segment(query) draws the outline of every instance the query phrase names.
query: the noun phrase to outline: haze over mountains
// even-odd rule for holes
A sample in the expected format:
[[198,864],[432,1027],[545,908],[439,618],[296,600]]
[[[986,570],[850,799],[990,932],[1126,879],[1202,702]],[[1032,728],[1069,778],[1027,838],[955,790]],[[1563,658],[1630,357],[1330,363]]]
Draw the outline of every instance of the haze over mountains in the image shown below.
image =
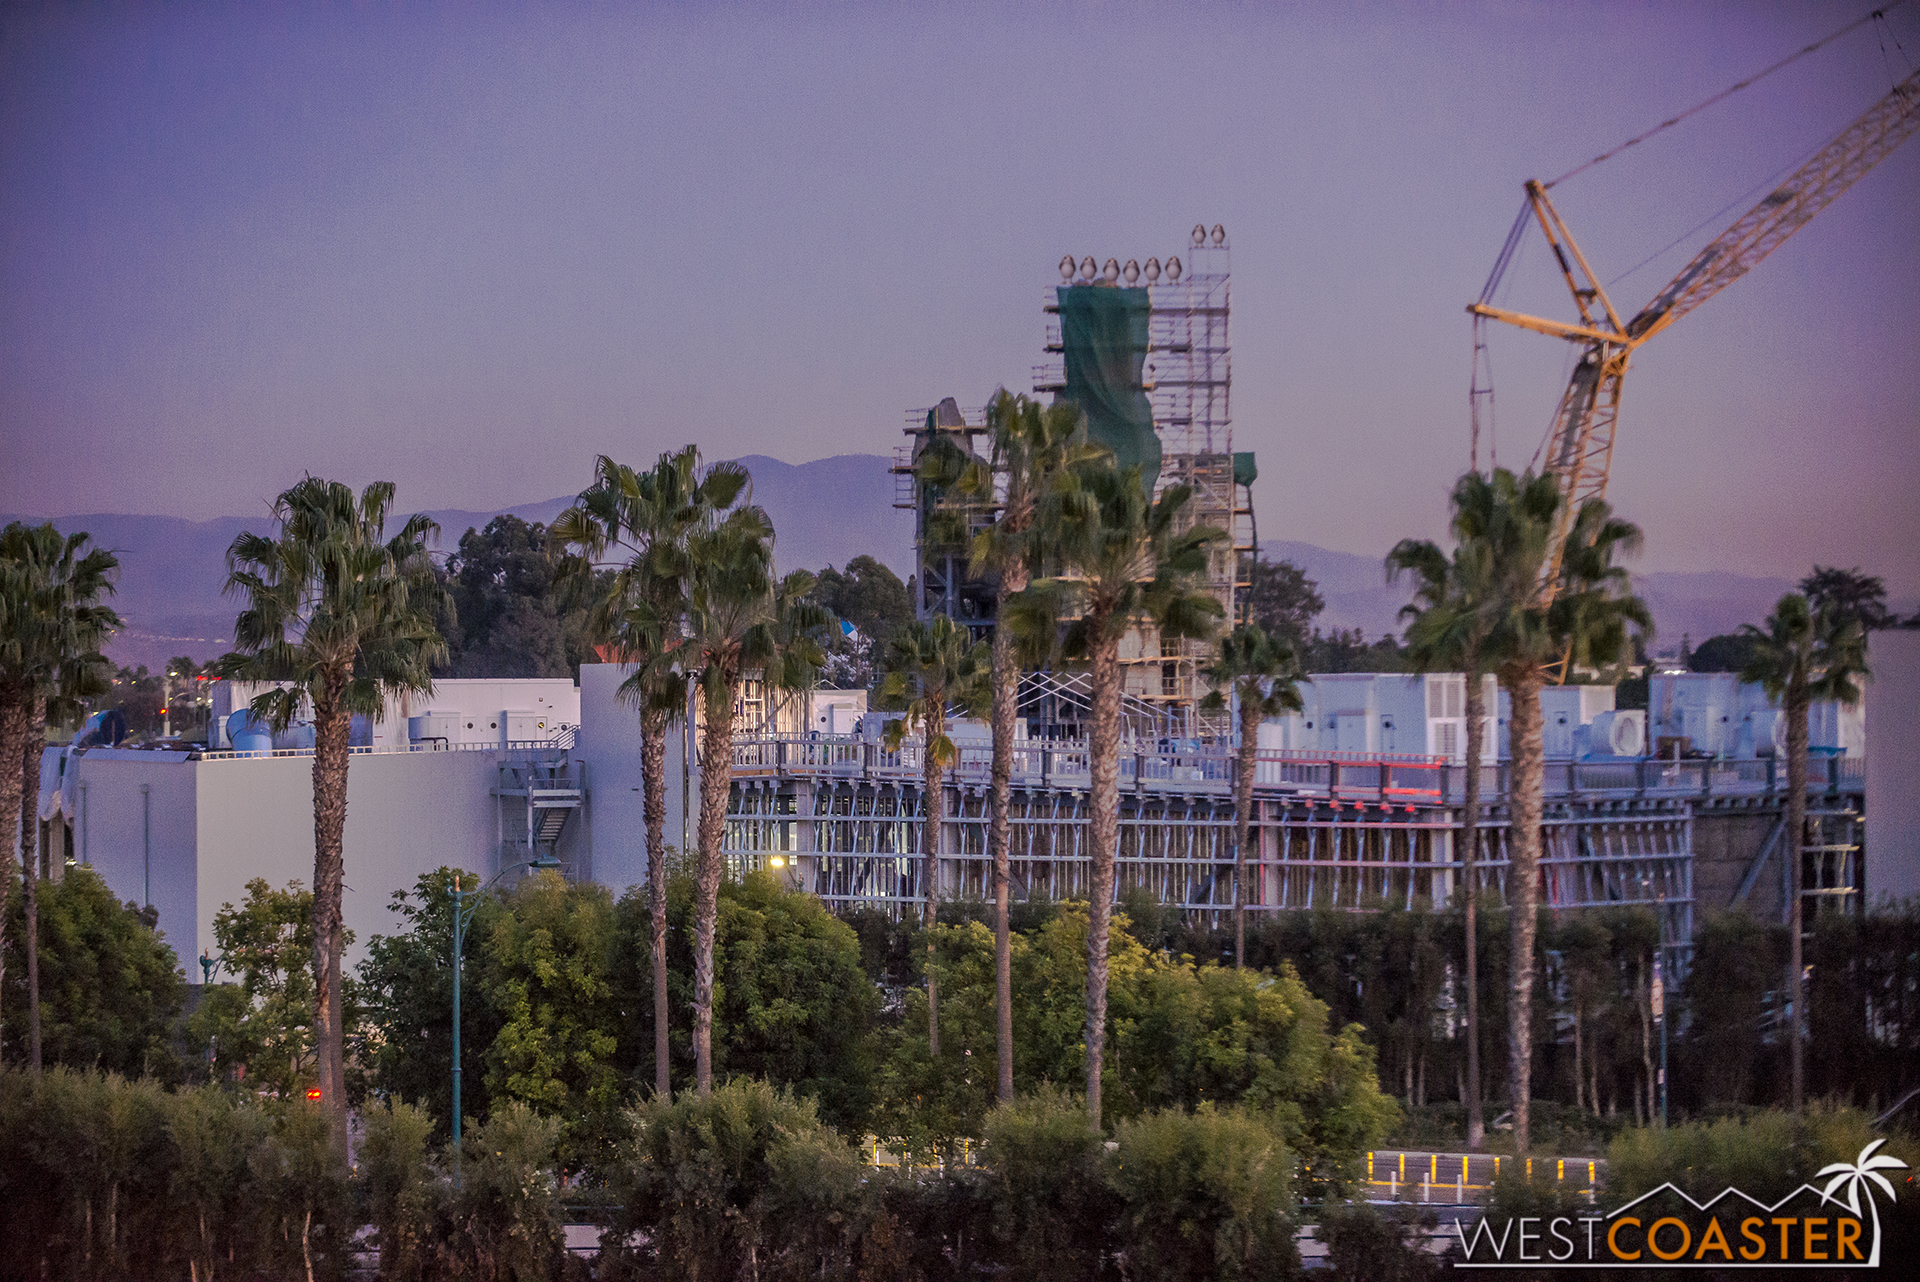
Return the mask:
[[[156,667],[178,653],[203,661],[229,649],[236,603],[222,596],[226,548],[244,528],[267,533],[271,523],[264,513],[195,522],[173,517],[99,513],[56,519],[62,531],[87,529],[99,544],[115,550],[123,563],[115,604],[128,624],[107,649],[116,662]],[[781,569],[835,567],[860,554],[872,554],[905,578],[913,571],[912,513],[894,508],[895,482],[886,456],[848,453],[796,466],[757,454],[739,459],[754,475],[753,499],[768,511],[777,532],[776,553]],[[1684,633],[1698,641],[1762,619],[1793,582],[1707,571],[1691,573],[1652,572],[1637,579],[1658,623],[1660,649],[1675,647]],[[1370,639],[1398,629],[1396,617],[1409,592],[1384,585],[1380,556],[1329,550],[1301,540],[1268,540],[1261,545],[1267,558],[1292,560],[1317,582],[1326,603],[1320,627],[1362,630]],[[451,551],[467,528],[484,526],[497,512],[450,509],[430,513],[442,526],[441,552]],[[570,494],[503,509],[528,521],[549,522],[572,501]]]

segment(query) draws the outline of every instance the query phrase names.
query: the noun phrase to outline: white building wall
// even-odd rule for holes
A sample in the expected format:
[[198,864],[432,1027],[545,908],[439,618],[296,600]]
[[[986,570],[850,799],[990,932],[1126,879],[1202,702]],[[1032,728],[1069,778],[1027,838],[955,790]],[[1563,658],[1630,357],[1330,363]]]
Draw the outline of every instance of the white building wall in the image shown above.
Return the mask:
[[1873,725],[1874,743],[1865,763],[1865,895],[1870,907],[1887,900],[1920,896],[1920,789],[1915,786],[1916,767],[1920,767],[1920,630],[1874,631],[1869,639],[1869,661],[1874,675],[1865,692],[1865,717]]
[[[647,882],[646,837],[642,788],[639,714],[620,700],[617,691],[631,669],[615,664],[582,664],[580,687],[580,728],[574,756],[588,765],[592,793],[587,814],[596,880],[612,889],[616,896]],[[694,845],[699,793],[697,771],[689,769],[689,725],[683,720],[672,725],[667,744],[667,819],[664,826],[666,844],[684,850]]]
[[[580,695],[571,678],[529,678],[521,679],[443,679],[435,682],[432,693],[397,695],[388,699],[382,715],[367,726],[359,740],[372,747],[405,747],[417,735],[409,734],[413,718],[428,717],[432,724],[417,727],[433,737],[460,744],[499,744],[550,739],[561,726],[580,723]],[[211,698],[217,748],[231,747],[224,737],[227,717],[273,687],[270,683],[216,682]]]
[[[259,876],[277,888],[295,880],[310,888],[314,872],[311,756],[188,761],[183,753],[93,749],[72,760],[72,792],[64,799],[75,824],[75,857],[91,863],[119,899],[155,904],[161,928],[187,970],[203,951],[217,952],[211,923],[223,904],[244,902],[247,881]],[[499,755],[488,752],[354,754],[350,762],[344,859],[346,926],[355,936],[345,962],[356,965],[372,935],[398,928],[389,906],[394,890],[412,890],[418,877],[446,865],[490,876],[498,867],[494,797]]]
[[197,805],[193,765],[182,752],[94,749],[71,761],[63,800],[74,820],[76,860],[91,864],[119,900],[152,905],[158,910],[158,926],[185,966],[199,953],[199,932],[196,923],[197,883],[194,857]]

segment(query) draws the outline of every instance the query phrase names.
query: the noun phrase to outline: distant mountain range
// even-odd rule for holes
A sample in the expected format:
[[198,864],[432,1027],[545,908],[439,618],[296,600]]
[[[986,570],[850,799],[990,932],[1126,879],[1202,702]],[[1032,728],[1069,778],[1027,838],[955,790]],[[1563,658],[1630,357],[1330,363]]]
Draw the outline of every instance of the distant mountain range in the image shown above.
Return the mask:
[[[173,655],[186,654],[203,661],[230,648],[235,603],[222,597],[226,548],[245,529],[267,532],[267,517],[222,517],[199,522],[176,518],[102,513],[57,519],[62,530],[87,529],[99,544],[117,551],[122,564],[116,605],[128,624],[108,647],[116,662],[157,667]],[[849,453],[796,466],[763,456],[742,457],[754,480],[753,499],[767,510],[777,531],[776,554],[781,569],[839,567],[856,555],[871,554],[905,578],[913,569],[912,512],[894,508],[895,482],[886,456]],[[1636,577],[1657,622],[1659,649],[1674,648],[1685,634],[1697,642],[1764,618],[1792,581],[1712,572],[1658,572]],[[1397,616],[1409,590],[1386,587],[1379,557],[1334,551],[1296,540],[1263,542],[1264,556],[1294,561],[1316,581],[1327,605],[1318,623],[1324,628],[1360,629],[1370,638],[1398,631]],[[499,512],[451,509],[429,513],[443,527],[441,549],[451,551],[467,528],[483,526]],[[549,522],[573,500],[569,495],[502,509],[529,521]]]
[[[268,517],[220,517],[197,522],[171,517],[97,513],[56,519],[62,531],[85,530],[120,557],[121,567],[114,604],[127,624],[107,648],[115,662],[154,668],[182,653],[202,662],[229,649],[236,603],[222,596],[226,549],[242,530],[270,531]],[[912,512],[895,509],[891,459],[872,455],[841,455],[796,466],[760,455],[741,458],[753,477],[753,500],[767,510],[776,530],[776,559],[782,569],[837,567],[864,553],[876,556],[904,578],[913,571]],[[450,509],[428,512],[442,527],[441,551],[451,551],[468,528],[480,528],[501,512]],[[574,500],[572,494],[502,509],[529,522],[548,523]],[[17,518],[0,514],[0,524]]]
[[[1753,577],[1717,572],[1653,572],[1635,576],[1636,586],[1654,616],[1656,627],[1655,649],[1674,650],[1688,637],[1694,646],[1708,637],[1736,631],[1741,624],[1762,622],[1782,595],[1795,589],[1793,580]],[[1263,541],[1262,555],[1271,560],[1291,560],[1317,583],[1326,606],[1317,623],[1324,629],[1359,629],[1370,639],[1399,631],[1398,612],[1411,596],[1408,585],[1386,586],[1381,558],[1327,550],[1311,544],[1292,541]]]

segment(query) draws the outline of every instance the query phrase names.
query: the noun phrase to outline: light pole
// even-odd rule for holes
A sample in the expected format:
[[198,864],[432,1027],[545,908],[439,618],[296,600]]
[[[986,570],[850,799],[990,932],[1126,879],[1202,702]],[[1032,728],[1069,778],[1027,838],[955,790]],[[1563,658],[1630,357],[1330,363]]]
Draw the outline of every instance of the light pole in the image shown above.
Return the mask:
[[461,1046],[461,983],[464,938],[481,899],[502,876],[521,868],[558,869],[563,865],[551,853],[504,867],[481,887],[472,891],[463,890],[460,885],[463,874],[456,873],[452,894],[454,902],[452,952],[453,989],[452,996],[452,1141],[454,1157],[454,1185],[457,1192],[461,1186],[462,1085]]

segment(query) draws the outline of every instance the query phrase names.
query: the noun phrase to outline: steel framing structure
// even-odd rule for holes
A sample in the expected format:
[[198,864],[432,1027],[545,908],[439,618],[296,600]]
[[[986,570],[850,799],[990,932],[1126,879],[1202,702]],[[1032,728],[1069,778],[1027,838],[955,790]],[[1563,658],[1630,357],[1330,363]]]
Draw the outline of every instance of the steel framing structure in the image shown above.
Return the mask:
[[[1256,913],[1316,908],[1348,910],[1449,903],[1465,869],[1456,849],[1462,772],[1434,758],[1263,752],[1256,795],[1249,908]],[[737,744],[725,849],[736,873],[766,866],[775,855],[794,883],[837,907],[869,905],[895,914],[922,900],[921,793],[916,745],[894,751],[849,738],[753,740]],[[1649,788],[1581,788],[1578,772],[1567,770],[1545,813],[1541,903],[1556,910],[1643,904],[1660,912],[1668,944],[1684,947],[1693,934],[1693,824],[1696,782],[1656,777]],[[1231,911],[1234,820],[1226,752],[1138,751],[1123,758],[1117,893],[1141,889],[1160,902],[1220,921]],[[1088,801],[1083,744],[1023,744],[1016,763],[1011,854],[1016,898],[1069,899],[1088,893]],[[941,896],[984,899],[988,891],[986,749],[964,746],[947,792]],[[1504,903],[1511,867],[1498,770],[1491,776],[1475,871],[1490,902]]]

